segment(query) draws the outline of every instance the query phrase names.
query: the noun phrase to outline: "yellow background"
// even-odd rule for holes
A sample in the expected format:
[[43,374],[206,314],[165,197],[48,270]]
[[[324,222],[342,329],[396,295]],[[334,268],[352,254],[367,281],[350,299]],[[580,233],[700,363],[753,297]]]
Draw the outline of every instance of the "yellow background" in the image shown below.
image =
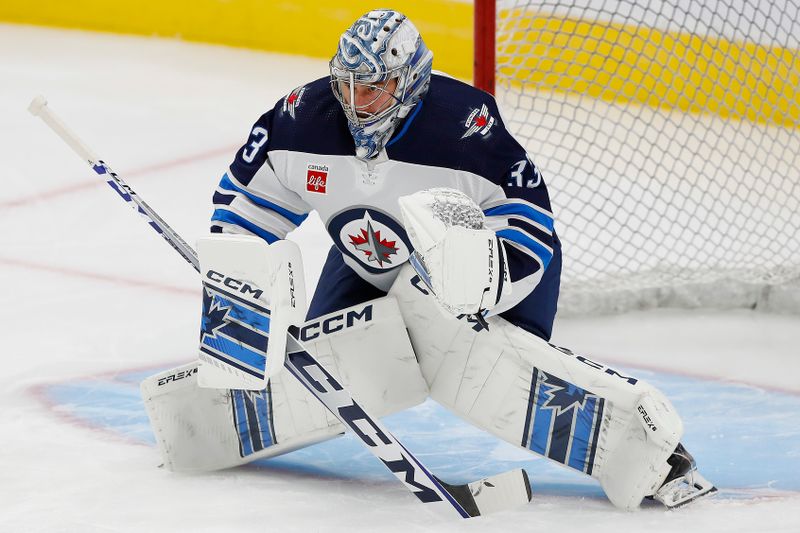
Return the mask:
[[[594,20],[560,19],[530,11],[503,12],[499,18],[513,15],[517,29],[498,44],[498,57],[511,56],[511,66],[500,69],[516,85],[524,84],[531,90],[578,93],[611,101],[627,102],[797,128],[800,118],[800,59],[797,50],[721,39]],[[269,1],[264,0],[57,0],[1,0],[0,20],[12,22],[176,38],[326,58],[333,54],[340,34],[361,14],[380,5],[372,1],[357,0],[333,5],[314,0]],[[406,13],[417,26],[434,54],[434,68],[463,79],[472,80],[473,4],[456,0],[394,1],[388,6]]]
[[[310,56],[329,58],[335,52],[339,36],[362,14],[377,7],[384,7],[380,2],[359,0],[331,3],[319,0],[72,0],[0,0],[0,20],[41,25],[167,37],[177,37],[185,40],[215,43]],[[443,0],[427,0],[421,1],[395,0],[385,3],[406,14],[416,25],[435,54],[435,68],[461,78],[472,79],[472,4]]]

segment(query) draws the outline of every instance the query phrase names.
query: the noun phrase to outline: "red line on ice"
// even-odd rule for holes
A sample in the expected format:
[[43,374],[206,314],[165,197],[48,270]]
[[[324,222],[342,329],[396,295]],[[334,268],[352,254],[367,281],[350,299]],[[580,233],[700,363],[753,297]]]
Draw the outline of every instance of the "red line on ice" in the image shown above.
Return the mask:
[[[97,176],[93,179],[41,192],[32,195],[0,202],[0,208],[9,208],[20,207],[63,196],[105,184],[105,180]],[[126,177],[139,176],[160,171],[227,154],[233,154],[238,147],[228,146],[167,161],[149,165],[128,171],[120,175]]]
[[176,294],[185,295],[198,296],[200,292],[199,289],[192,289],[154,283],[149,281],[126,278],[99,273],[83,271],[64,267],[40,264],[24,260],[0,257],[0,264],[8,266],[44,271],[68,276],[111,283],[119,285],[149,289]]
[[796,388],[787,388],[764,383],[760,383],[733,378],[727,378],[700,372],[689,372],[663,366],[643,364],[611,358],[605,358],[597,354],[597,361],[606,364],[616,365],[622,367],[629,367],[636,370],[650,371],[655,373],[672,375],[680,377],[714,382],[719,383],[743,386],[795,396],[800,396],[800,389]]
[[[0,264],[50,272],[68,276],[107,282],[125,286],[142,287],[172,293],[196,295],[199,291],[160,284],[142,280],[129,279],[100,273],[87,272],[69,268],[40,264],[24,260],[0,257]],[[104,180],[97,178],[24,197],[0,202],[0,208],[7,208],[20,207],[70,194],[90,188],[104,185]],[[125,175],[130,176],[144,175],[187,164],[200,160],[212,158],[228,153],[232,153],[236,148],[228,146],[163,162],[153,164],[129,171]]]
[[93,423],[86,419],[76,416],[69,412],[65,411],[62,405],[57,403],[50,398],[47,393],[47,389],[56,384],[50,383],[31,386],[28,391],[33,397],[44,405],[50,413],[59,419],[71,425],[101,433],[107,436],[128,444],[147,446],[149,445],[130,436],[97,423]]

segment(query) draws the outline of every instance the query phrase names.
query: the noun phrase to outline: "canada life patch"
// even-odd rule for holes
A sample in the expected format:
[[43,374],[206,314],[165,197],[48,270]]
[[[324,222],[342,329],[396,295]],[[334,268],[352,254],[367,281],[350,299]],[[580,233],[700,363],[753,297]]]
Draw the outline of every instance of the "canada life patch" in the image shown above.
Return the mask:
[[466,130],[462,137],[462,139],[469,137],[478,132],[482,136],[486,136],[495,123],[495,118],[490,116],[487,105],[483,104],[480,109],[476,108],[470,114],[465,123]]
[[321,194],[327,194],[326,186],[329,169],[327,165],[317,164],[307,164],[306,191]]
[[295,89],[284,98],[283,105],[283,111],[289,114],[294,120],[295,116],[295,112],[296,108],[300,107],[301,100],[302,96],[305,91],[305,87],[299,87]]
[[408,260],[412,247],[406,233],[401,224],[388,214],[373,208],[357,207],[342,212],[333,217],[328,224],[328,231],[340,251],[358,261],[369,273],[380,273],[398,267]]

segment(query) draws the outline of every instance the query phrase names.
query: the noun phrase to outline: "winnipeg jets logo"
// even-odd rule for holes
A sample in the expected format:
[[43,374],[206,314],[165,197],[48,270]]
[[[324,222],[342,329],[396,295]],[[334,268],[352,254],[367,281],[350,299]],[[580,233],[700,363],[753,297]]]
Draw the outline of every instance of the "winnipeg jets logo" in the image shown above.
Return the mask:
[[375,231],[372,226],[372,221],[368,219],[366,229],[362,229],[359,235],[350,235],[351,243],[356,249],[364,253],[367,258],[367,262],[377,262],[379,266],[383,266],[384,263],[392,265],[391,256],[397,254],[396,241],[392,241],[381,238],[380,231]]
[[465,122],[466,131],[461,138],[466,138],[478,133],[483,136],[487,135],[495,122],[495,118],[489,115],[488,107],[484,104],[483,104],[480,109],[474,109]]
[[294,120],[295,116],[295,109],[300,106],[302,96],[305,91],[305,87],[301,87],[295,89],[288,95],[284,98],[283,105],[283,111],[289,114]]
[[573,384],[542,372],[540,377],[543,392],[547,398],[541,408],[555,410],[556,415],[566,412],[572,409],[583,409],[589,399],[597,397],[593,394]]
[[349,264],[355,267],[360,267],[372,274],[380,274],[400,266],[407,260],[413,248],[403,227],[392,215],[372,207],[356,206],[344,210],[333,216],[327,223],[327,229],[337,247],[348,260],[356,261],[357,265]]

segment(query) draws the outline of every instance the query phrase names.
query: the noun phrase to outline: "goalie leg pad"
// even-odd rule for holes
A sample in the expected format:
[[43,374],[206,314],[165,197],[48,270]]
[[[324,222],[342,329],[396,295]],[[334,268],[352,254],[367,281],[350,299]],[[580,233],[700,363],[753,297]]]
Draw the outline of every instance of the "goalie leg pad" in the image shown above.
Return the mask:
[[[292,451],[341,434],[346,429],[289,372],[281,372],[269,380],[267,388],[261,391],[200,388],[197,383],[197,363],[192,363],[151,376],[141,383],[142,396],[165,466],[173,471],[206,471],[230,467]],[[418,404],[426,399],[428,390],[419,368],[395,299],[386,297],[312,319],[300,329],[300,336],[306,347],[330,373],[342,382],[367,409],[379,416],[387,415]]]
[[423,374],[429,385],[431,397],[474,424],[515,445],[522,447],[598,479],[612,503],[624,509],[635,509],[644,497],[654,494],[670,470],[666,460],[675,449],[683,432],[681,420],[665,396],[646,382],[565,349],[558,348],[499,317],[487,318],[488,328],[469,317],[449,318],[438,312],[433,299],[410,267],[405,266],[389,293],[397,297]]
[[[165,468],[178,472],[195,472],[221,469],[246,463],[256,459],[274,456],[333,437],[343,431],[329,422],[324,411],[319,409],[308,399],[303,397],[305,390],[284,377],[284,372],[272,380],[264,391],[251,391],[207,388],[198,386],[197,379],[198,364],[195,362],[151,376],[141,383],[141,393]],[[278,441],[275,425],[276,417],[298,422],[281,431],[283,440]]]

